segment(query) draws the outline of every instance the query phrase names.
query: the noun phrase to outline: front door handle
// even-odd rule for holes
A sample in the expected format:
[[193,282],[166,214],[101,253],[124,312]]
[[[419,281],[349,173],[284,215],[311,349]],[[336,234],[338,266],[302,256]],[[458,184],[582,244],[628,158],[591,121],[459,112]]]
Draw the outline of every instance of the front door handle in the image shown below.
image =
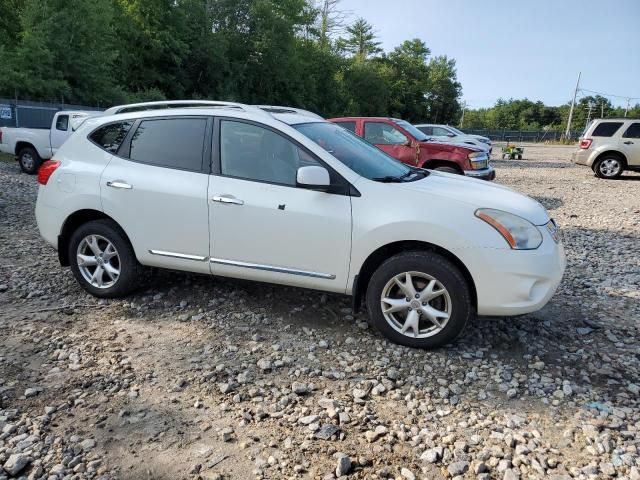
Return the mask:
[[630,145],[635,143],[631,141],[626,141],[622,143],[625,143],[623,144]]
[[243,205],[244,201],[229,195],[223,195],[219,196],[213,196],[212,201],[221,203],[230,204]]
[[124,181],[120,180],[115,180],[113,181],[107,181],[106,184],[109,188],[110,187],[118,189],[132,189],[132,185],[129,184]]

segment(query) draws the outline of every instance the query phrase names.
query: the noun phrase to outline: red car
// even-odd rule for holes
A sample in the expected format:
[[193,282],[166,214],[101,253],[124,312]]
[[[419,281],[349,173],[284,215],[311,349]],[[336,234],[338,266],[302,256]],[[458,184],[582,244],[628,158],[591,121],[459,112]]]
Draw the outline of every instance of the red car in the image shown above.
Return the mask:
[[479,179],[491,180],[495,179],[495,170],[490,166],[489,156],[486,152],[467,145],[461,145],[449,143],[441,143],[431,140],[428,136],[406,121],[392,118],[380,117],[341,117],[328,120],[349,130],[373,144],[391,156],[407,164],[412,166],[460,174]]

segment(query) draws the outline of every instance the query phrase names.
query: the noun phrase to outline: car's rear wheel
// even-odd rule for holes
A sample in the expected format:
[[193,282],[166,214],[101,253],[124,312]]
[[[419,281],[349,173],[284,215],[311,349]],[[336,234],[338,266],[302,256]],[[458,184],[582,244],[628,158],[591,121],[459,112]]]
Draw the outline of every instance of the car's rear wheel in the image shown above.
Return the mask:
[[42,162],[42,160],[37,152],[34,148],[30,147],[26,147],[21,149],[18,153],[18,161],[23,172],[29,174],[36,174]]
[[624,169],[624,164],[621,158],[615,155],[608,155],[597,160],[593,168],[595,173],[599,178],[610,179],[618,178],[622,173]]
[[387,338],[396,343],[414,348],[434,348],[453,341],[462,331],[474,312],[469,287],[463,275],[455,265],[443,256],[430,252],[405,252],[387,259],[373,274],[367,288],[367,306],[370,323]]
[[136,289],[142,268],[135,256],[133,249],[121,228],[111,220],[106,219],[91,221],[80,226],[73,234],[69,242],[68,251],[71,268],[76,279],[83,288],[94,296],[107,298],[120,297],[128,294]]

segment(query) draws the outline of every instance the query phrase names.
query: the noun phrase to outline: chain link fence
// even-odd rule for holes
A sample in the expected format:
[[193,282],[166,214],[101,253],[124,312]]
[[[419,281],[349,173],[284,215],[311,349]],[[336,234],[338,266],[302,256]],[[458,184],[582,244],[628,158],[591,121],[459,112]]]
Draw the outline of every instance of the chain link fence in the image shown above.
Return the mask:
[[[489,129],[464,129],[464,133],[471,134],[481,135],[489,138],[493,141],[530,142],[546,142],[544,141],[556,142],[564,139],[564,131],[556,130],[535,130],[533,131],[525,130]],[[575,131],[565,140],[577,141],[582,133],[581,131]]]
[[103,109],[95,107],[80,105],[61,103],[40,102],[34,101],[0,98],[0,127],[16,127],[49,129],[55,113],[61,110],[73,110],[102,111]]

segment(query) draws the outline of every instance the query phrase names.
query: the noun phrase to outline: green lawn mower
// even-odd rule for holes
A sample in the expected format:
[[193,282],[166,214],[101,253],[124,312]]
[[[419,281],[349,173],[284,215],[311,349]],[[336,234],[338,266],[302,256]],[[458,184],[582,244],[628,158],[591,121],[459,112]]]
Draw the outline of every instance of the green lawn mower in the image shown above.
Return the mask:
[[510,145],[508,142],[507,145],[502,148],[502,158],[512,160],[516,159],[521,160],[524,152],[524,147],[520,146]]

